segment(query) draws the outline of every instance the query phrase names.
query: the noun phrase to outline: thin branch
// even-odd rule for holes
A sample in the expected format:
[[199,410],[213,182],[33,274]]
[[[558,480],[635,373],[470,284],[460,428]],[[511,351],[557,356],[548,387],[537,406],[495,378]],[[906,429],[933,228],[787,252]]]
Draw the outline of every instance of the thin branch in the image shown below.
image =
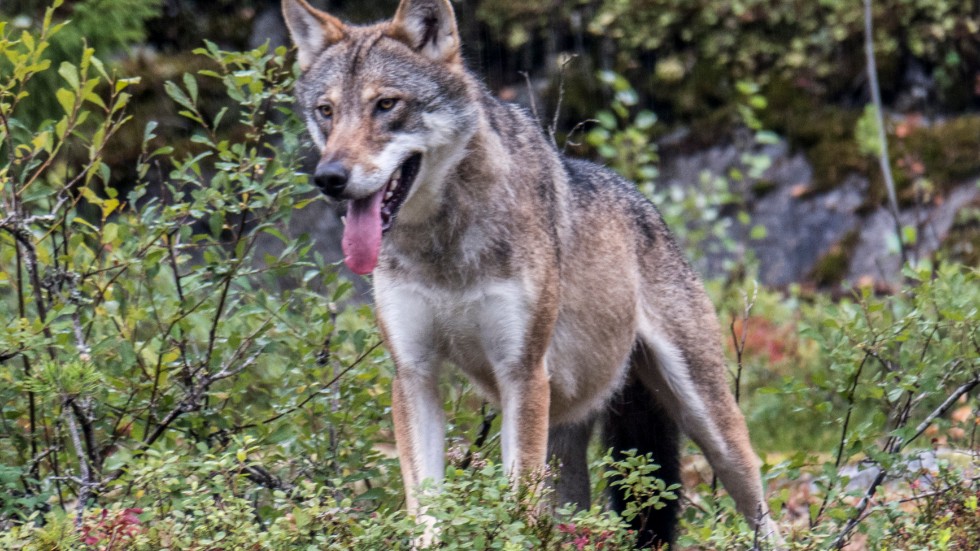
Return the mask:
[[[349,365],[336,375],[321,388],[311,394],[295,405],[280,413],[259,422],[259,424],[267,424],[275,421],[303,407],[307,403],[328,389],[347,373],[362,362],[370,354],[380,346],[380,341],[365,351]],[[249,426],[239,427],[242,428],[249,428]]]
[[900,444],[897,451],[899,451],[907,445],[922,435],[935,420],[946,413],[951,406],[962,396],[971,391],[980,383],[980,375],[972,380],[960,386],[938,407],[916,427],[916,433],[905,442]]
[[528,72],[524,71],[519,71],[519,74],[523,76],[525,80],[528,92],[530,106],[533,116],[537,120],[539,125],[541,124],[541,120],[539,114],[536,103],[536,98],[534,89]]
[[586,119],[576,124],[569,132],[566,137],[562,151],[563,155],[567,150],[567,146],[571,145],[576,147],[582,144],[581,143],[572,141],[572,137],[587,124],[595,124],[601,122],[597,119]]
[[82,476],[80,480],[76,480],[80,487],[76,505],[76,514],[74,523],[76,527],[81,527],[84,515],[85,506],[91,495],[91,491],[95,484],[93,483],[91,470],[83,447],[74,415],[75,413],[74,409],[70,407],[73,400],[70,398],[65,401],[63,409],[64,415],[67,422],[71,440],[75,449],[80,469]]
[[466,455],[460,464],[460,468],[464,470],[468,469],[474,457],[474,450],[478,450],[482,448],[486,442],[495,419],[497,415],[496,410],[487,410],[487,404],[484,402],[481,407],[481,414],[483,419],[477,437],[474,441],[474,445],[467,451]]
[[[842,426],[835,461],[835,470],[840,468],[843,461],[844,448],[847,441],[847,434],[849,430],[849,426],[854,407],[854,397],[860,376],[866,363],[871,354],[867,349],[855,373],[854,377],[848,390],[848,395],[846,399],[848,406]],[[810,527],[813,528],[822,515],[829,503],[831,496],[831,487],[828,488],[816,513],[810,520]]]
[[573,54],[564,60],[559,67],[559,84],[558,97],[553,116],[551,125],[549,127],[549,135],[553,144],[557,149],[556,133],[559,121],[560,114],[565,92],[565,67],[578,56]]
[[906,248],[903,238],[895,189],[895,185],[889,161],[888,146],[883,117],[883,109],[879,86],[873,40],[872,17],[872,7],[871,0],[863,0],[864,10],[865,50],[867,60],[867,73],[872,101],[875,107],[877,132],[880,144],[879,163],[886,185],[890,207],[893,218],[903,264],[908,261]]

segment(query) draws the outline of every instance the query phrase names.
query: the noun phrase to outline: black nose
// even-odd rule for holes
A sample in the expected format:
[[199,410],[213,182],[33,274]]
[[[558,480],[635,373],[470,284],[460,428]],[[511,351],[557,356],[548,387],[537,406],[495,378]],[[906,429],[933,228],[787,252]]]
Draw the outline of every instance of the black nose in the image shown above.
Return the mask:
[[314,181],[321,191],[330,197],[339,198],[345,188],[349,178],[349,172],[342,162],[337,161],[326,162],[322,161],[317,165],[314,177]]

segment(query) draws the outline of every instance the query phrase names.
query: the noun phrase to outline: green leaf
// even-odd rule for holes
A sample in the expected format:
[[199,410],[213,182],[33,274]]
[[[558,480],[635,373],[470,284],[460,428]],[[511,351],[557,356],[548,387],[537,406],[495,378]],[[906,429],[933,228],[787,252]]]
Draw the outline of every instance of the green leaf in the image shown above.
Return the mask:
[[164,85],[166,93],[175,101],[182,106],[185,107],[189,110],[194,110],[194,105],[183,91],[177,85],[170,81],[167,81]]
[[102,244],[115,244],[117,240],[119,227],[116,223],[108,223],[103,227],[102,238]]
[[76,100],[76,95],[66,89],[61,88],[56,91],[56,99],[62,107],[66,114],[70,115],[74,111]]
[[188,92],[189,93],[190,101],[195,104],[197,103],[198,87],[195,79],[192,74],[186,72],[183,76],[183,81]]
[[69,85],[72,90],[78,91],[80,86],[79,83],[79,78],[77,68],[72,64],[66,61],[61,63],[58,70],[58,74],[62,76]]
[[617,126],[616,118],[611,112],[603,110],[597,113],[596,117],[602,127],[609,129],[615,129]]
[[656,123],[657,119],[656,114],[648,110],[642,110],[637,116],[634,123],[640,130],[646,130],[652,127]]
[[854,133],[860,152],[864,154],[876,156],[880,155],[882,145],[879,137],[878,128],[877,110],[873,104],[867,104],[862,115],[858,120],[856,124]]

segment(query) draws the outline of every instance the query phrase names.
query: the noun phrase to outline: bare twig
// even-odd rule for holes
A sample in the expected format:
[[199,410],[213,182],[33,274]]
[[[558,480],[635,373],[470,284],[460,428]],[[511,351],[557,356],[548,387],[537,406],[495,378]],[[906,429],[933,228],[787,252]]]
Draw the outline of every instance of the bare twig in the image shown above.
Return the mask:
[[555,147],[557,148],[556,134],[562,105],[564,99],[565,89],[565,67],[578,56],[574,54],[566,58],[559,66],[559,82],[558,97],[551,124],[548,129],[551,140]]
[[[841,430],[835,462],[835,469],[839,469],[843,461],[844,450],[847,440],[847,436],[854,407],[854,399],[859,380],[865,366],[871,354],[867,348],[861,361],[856,370],[846,397],[847,409]],[[822,515],[829,503],[831,496],[831,487],[828,487],[825,493],[821,503],[815,515],[810,518],[810,527],[813,528]],[[870,345],[874,347],[874,342]]]
[[486,442],[497,414],[495,410],[488,410],[486,402],[481,405],[481,414],[483,419],[477,436],[472,447],[467,452],[460,465],[460,469],[468,469],[472,462],[474,455],[474,450],[478,450],[482,448]]
[[899,446],[898,451],[905,447],[909,443],[921,436],[936,419],[946,413],[960,397],[973,390],[980,382],[980,376],[978,376],[957,388],[950,396],[917,426],[915,434],[904,442],[898,442]]
[[541,125],[541,121],[536,103],[536,96],[534,88],[528,72],[526,71],[520,71],[519,74],[523,76],[525,80],[528,92],[530,107],[534,117]]
[[70,438],[75,449],[81,473],[81,479],[76,480],[79,486],[79,491],[76,506],[76,510],[75,523],[76,527],[81,527],[83,521],[85,505],[90,497],[92,488],[96,485],[93,481],[91,469],[82,444],[78,426],[74,416],[74,410],[70,406],[73,399],[67,398],[63,405],[63,412],[68,426]]
[[908,261],[906,248],[903,238],[893,176],[891,171],[888,152],[888,144],[884,126],[882,101],[880,93],[874,49],[872,22],[872,7],[871,0],[863,0],[864,11],[865,50],[867,61],[867,73],[872,101],[875,107],[877,132],[880,144],[879,163],[886,185],[891,213],[893,218],[903,264]]
[[562,151],[563,155],[567,150],[568,145],[577,146],[581,145],[581,142],[576,142],[572,141],[572,137],[587,124],[595,124],[601,122],[596,119],[587,119],[576,124],[569,132],[566,137],[564,147],[563,145]]
[[737,369],[734,378],[735,387],[734,392],[736,405],[740,402],[741,379],[744,367],[743,362],[743,357],[747,336],[747,327],[750,313],[758,294],[758,286],[756,285],[753,290],[751,298],[742,290],[743,305],[744,305],[741,317],[742,324],[740,330],[739,335],[736,335],[735,328],[736,319],[733,315],[730,325],[730,330],[736,355]]
[[259,424],[267,424],[275,421],[303,407],[307,403],[316,397],[323,394],[327,390],[342,377],[352,369],[358,365],[380,346],[381,342],[379,341],[365,351],[349,365],[336,375],[319,389],[312,393],[295,405],[280,413],[259,422]]

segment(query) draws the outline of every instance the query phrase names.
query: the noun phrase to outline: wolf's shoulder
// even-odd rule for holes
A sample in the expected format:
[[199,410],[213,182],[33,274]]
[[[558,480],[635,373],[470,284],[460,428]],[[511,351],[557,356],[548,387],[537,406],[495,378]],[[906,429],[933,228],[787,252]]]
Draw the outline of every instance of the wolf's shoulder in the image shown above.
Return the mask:
[[632,182],[610,169],[594,162],[562,155],[561,159],[568,177],[569,186],[573,194],[587,199],[595,198],[595,196],[611,196],[630,201],[638,201],[649,203]]
[[661,240],[670,240],[669,233],[657,208],[650,200],[637,189],[636,185],[610,169],[590,161],[562,156],[562,162],[567,175],[569,194],[576,211],[605,213],[603,219],[616,213],[632,221],[638,231],[637,235],[646,243],[651,243]]

